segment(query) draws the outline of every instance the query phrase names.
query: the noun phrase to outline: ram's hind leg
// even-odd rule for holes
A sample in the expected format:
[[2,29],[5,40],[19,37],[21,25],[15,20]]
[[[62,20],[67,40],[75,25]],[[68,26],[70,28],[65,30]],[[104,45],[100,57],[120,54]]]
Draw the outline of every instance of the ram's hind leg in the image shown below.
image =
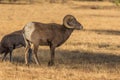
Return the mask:
[[30,43],[27,41],[26,40],[26,44],[25,55],[25,64],[28,65],[29,65],[28,60],[28,55],[30,47]]
[[35,44],[33,44],[33,54],[35,61],[37,65],[41,65],[40,64],[37,54],[38,49],[39,45]]

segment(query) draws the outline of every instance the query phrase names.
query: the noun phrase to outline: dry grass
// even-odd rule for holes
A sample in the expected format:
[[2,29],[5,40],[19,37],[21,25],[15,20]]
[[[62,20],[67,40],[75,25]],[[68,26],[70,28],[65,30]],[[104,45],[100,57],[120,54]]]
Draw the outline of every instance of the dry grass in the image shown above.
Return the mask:
[[[74,31],[73,33],[67,42],[56,50],[56,65],[52,67],[47,67],[47,63],[49,59],[49,48],[47,47],[40,47],[38,54],[39,54],[39,58],[41,62],[41,66],[38,66],[33,63],[28,67],[24,65],[24,48],[21,48],[14,51],[13,55],[14,59],[14,63],[9,63],[8,60],[5,62],[0,62],[0,80],[120,80],[120,26],[120,9],[115,7],[114,4],[106,2],[94,3],[96,2],[71,2],[71,1],[65,4],[51,4],[45,3],[37,4],[37,3],[30,5],[18,5],[4,4],[0,4],[0,39],[6,34],[12,32],[16,30],[22,29],[25,24],[31,21],[37,21],[46,23],[53,22],[58,23],[62,23],[62,18],[67,14],[71,14],[75,16],[84,26],[84,30],[82,31]],[[91,8],[91,6],[97,6],[95,5],[99,6],[96,8]],[[83,6],[87,6],[88,5],[84,10]]]

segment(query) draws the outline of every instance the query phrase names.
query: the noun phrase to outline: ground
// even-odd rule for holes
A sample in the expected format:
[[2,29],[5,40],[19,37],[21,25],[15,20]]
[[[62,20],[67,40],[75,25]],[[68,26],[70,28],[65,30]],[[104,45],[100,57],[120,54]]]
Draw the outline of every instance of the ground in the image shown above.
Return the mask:
[[[9,62],[9,57],[7,57],[7,60],[3,62],[0,62],[0,80],[120,80],[120,26],[120,8],[115,6],[115,4],[108,2],[86,2],[70,1],[68,2],[63,4],[57,3],[54,4],[44,3],[24,4],[0,4],[0,39],[5,35],[14,31],[22,29],[27,22],[35,21],[45,23],[55,23],[62,24],[62,20],[65,15],[70,14],[74,15],[77,19],[84,27],[84,29],[82,30],[77,31],[77,30],[73,32],[71,36],[63,45],[56,49],[55,65],[53,67],[49,67],[47,66],[50,56],[49,52],[49,48],[45,46],[40,46],[38,53],[40,61],[41,61],[41,66],[36,65],[33,60],[30,66],[26,66],[24,60],[24,52],[25,52],[24,48],[20,48],[15,50],[14,49],[13,56],[14,59],[12,63]],[[0,58],[1,60],[2,56],[2,54]]]

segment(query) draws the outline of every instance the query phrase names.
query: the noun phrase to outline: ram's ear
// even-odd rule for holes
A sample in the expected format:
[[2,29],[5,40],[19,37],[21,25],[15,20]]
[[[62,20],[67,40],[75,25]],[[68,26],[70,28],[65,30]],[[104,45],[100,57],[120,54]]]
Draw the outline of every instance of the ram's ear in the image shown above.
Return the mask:
[[69,25],[69,21],[73,19],[74,17],[71,15],[66,15],[63,20],[63,23],[65,27],[69,28],[74,29],[74,26]]

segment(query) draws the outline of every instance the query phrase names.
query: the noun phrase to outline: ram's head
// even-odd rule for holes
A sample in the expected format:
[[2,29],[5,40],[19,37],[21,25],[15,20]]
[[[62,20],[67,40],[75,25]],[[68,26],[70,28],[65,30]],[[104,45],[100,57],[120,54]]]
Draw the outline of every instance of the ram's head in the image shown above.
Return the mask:
[[68,28],[73,29],[75,29],[79,30],[83,29],[83,26],[78,22],[74,16],[70,15],[66,15],[63,20],[63,25]]

